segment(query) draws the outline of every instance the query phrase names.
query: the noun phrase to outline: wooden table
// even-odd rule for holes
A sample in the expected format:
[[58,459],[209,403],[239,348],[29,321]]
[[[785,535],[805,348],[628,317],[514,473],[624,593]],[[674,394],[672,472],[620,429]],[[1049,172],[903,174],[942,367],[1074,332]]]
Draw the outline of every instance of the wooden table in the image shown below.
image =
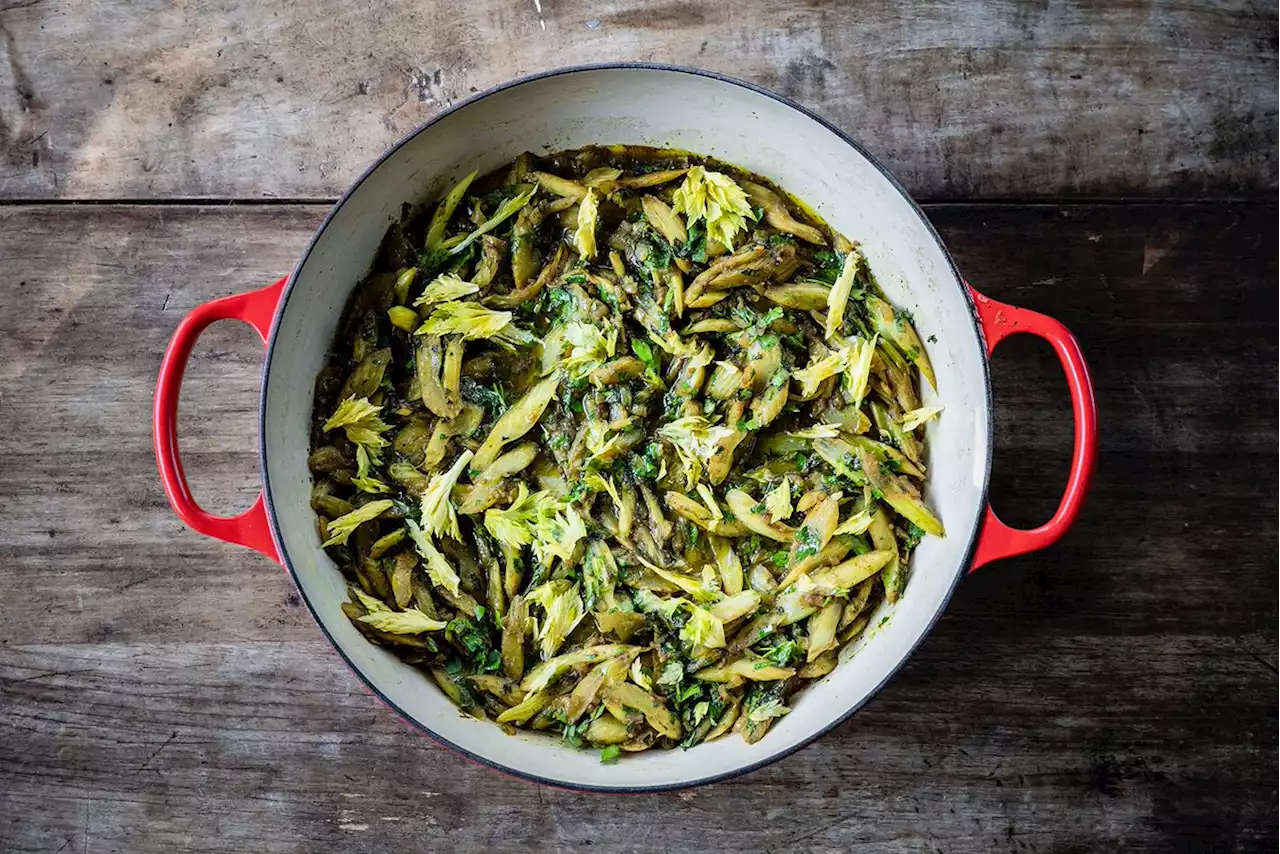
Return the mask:
[[[758,851],[1265,851],[1277,846],[1277,158],[1276,3],[1126,1],[1106,9],[1063,3],[936,4],[804,2],[351,2],[260,3],[0,0],[0,737],[0,852],[653,850]],[[941,623],[903,671],[858,715],[806,751],[741,779],[684,793],[621,798],[577,795],[512,781],[423,740],[363,691],[321,639],[286,576],[260,557],[187,532],[166,507],[150,450],[149,406],[161,348],[186,310],[287,273],[335,195],[392,140],[460,98],[513,76],[563,64],[625,58],[690,63],[748,78],[796,98],[854,133],[921,198],[968,279],[992,296],[1057,316],[1078,334],[1096,376],[1102,437],[1093,497],[1075,530],[1050,551],[993,566],[965,581]],[[1033,524],[1048,516],[1063,485],[1071,430],[1063,381],[1047,347],[1015,338],[994,357],[997,439],[992,501],[1009,522]],[[214,328],[196,348],[181,419],[184,456],[200,499],[224,512],[247,506],[257,487],[253,441],[260,349],[246,327]]]

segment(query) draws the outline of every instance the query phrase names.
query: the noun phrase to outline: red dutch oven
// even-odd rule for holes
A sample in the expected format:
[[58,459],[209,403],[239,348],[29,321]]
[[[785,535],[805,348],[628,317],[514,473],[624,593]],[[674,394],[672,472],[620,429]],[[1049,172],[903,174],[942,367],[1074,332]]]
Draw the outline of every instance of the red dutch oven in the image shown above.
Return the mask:
[[[638,64],[567,69],[516,81],[457,105],[398,143],[368,170],[337,203],[292,273],[273,285],[203,304],[182,320],[164,356],[154,402],[155,448],[164,489],[181,520],[200,533],[257,550],[287,569],[328,640],[368,687],[420,730],[476,759],[526,778],[578,789],[636,791],[681,787],[722,779],[778,759],[815,739],[858,709],[901,666],[934,625],[962,575],[989,562],[1047,547],[1067,532],[1083,504],[1095,455],[1096,413],[1090,378],[1078,343],[1062,325],[1049,317],[988,299],[966,284],[931,225],[896,180],[847,135],[794,103],[753,85],[691,69]],[[425,203],[473,168],[484,174],[524,152],[618,142],[664,146],[712,155],[768,177],[819,211],[839,231],[859,240],[890,300],[911,310],[936,371],[943,417],[930,424],[927,499],[947,527],[946,538],[926,538],[913,557],[906,593],[862,640],[855,656],[799,696],[791,711],[756,745],[728,737],[685,751],[650,751],[602,766],[595,755],[536,734],[506,735],[492,723],[462,716],[423,674],[363,638],[338,609],[346,595],[342,578],[320,545],[309,500],[311,477],[307,467],[313,387],[349,293],[370,268],[384,233],[406,204]],[[263,491],[249,510],[235,517],[213,516],[196,505],[183,474],[175,429],[183,371],[199,334],[213,322],[232,319],[250,324],[266,342],[258,433]],[[1054,516],[1041,527],[1019,531],[1000,522],[986,501],[992,449],[992,407],[987,356],[1003,339],[1023,332],[1050,342],[1065,371],[1074,417],[1074,445],[1066,490]]]

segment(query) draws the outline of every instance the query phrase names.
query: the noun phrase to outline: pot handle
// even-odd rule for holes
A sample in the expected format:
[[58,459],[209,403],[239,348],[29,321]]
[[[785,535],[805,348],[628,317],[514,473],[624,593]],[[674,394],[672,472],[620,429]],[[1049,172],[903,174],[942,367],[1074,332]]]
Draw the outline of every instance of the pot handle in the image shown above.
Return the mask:
[[995,301],[969,287],[983,332],[988,355],[1008,336],[1021,333],[1035,335],[1047,341],[1055,350],[1065,372],[1074,416],[1074,444],[1068,482],[1058,508],[1050,520],[1037,528],[1026,530],[1012,528],[1001,522],[988,503],[981,533],[975,551],[971,571],[994,561],[1046,548],[1063,536],[1073,523],[1081,510],[1088,488],[1096,455],[1096,407],[1091,379],[1077,340],[1059,321],[1042,314]]
[[265,344],[287,277],[265,288],[219,299],[200,305],[189,313],[178,326],[163,356],[155,394],[153,414],[154,447],[163,488],[173,509],[184,523],[198,532],[214,538],[255,549],[278,563],[281,559],[272,536],[261,492],[251,508],[238,516],[223,517],[210,514],[198,506],[189,488],[180,459],[177,435],[177,414],[180,390],[185,369],[196,340],[207,327],[216,321],[228,319],[240,320],[254,328]]

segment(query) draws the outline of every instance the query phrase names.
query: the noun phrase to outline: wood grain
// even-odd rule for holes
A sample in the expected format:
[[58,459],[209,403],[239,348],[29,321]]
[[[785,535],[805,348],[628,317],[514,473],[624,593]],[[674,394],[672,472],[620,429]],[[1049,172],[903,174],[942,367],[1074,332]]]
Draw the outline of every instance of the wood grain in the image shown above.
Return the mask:
[[[150,451],[149,404],[161,348],[182,314],[200,302],[265,283],[287,270],[324,214],[321,206],[50,206],[0,207],[0,710],[0,851],[25,852],[508,850],[943,851],[1266,851],[1277,840],[1276,361],[1274,206],[935,206],[929,211],[969,280],[993,297],[1059,316],[1080,338],[1097,382],[1103,437],[1093,496],[1076,529],[1051,551],[990,567],[965,581],[940,624],[903,671],[864,711],[806,751],[744,778],[682,794],[595,798],[531,786],[470,763],[419,737],[361,689],[321,640],[285,575],[258,556],[184,531],[161,496]],[[1009,521],[1032,525],[1050,514],[1064,481],[1070,430],[1063,380],[1047,347],[1015,338],[996,353],[997,443],[992,500]],[[256,489],[252,445],[260,349],[248,329],[217,325],[196,348],[182,413],[183,451],[199,497],[223,511],[247,505]]]
[[627,60],[688,64],[744,78],[800,101],[856,136],[918,196],[935,199],[1053,196],[1272,196],[1277,184],[1277,3],[1248,0],[1131,0],[1110,4],[1027,2],[960,3],[815,0],[516,2],[317,0],[237,4],[219,0],[156,0],[143,4],[104,0],[0,2],[0,198],[223,198],[328,199],[338,194],[391,143],[454,102],[515,77],[566,65]]

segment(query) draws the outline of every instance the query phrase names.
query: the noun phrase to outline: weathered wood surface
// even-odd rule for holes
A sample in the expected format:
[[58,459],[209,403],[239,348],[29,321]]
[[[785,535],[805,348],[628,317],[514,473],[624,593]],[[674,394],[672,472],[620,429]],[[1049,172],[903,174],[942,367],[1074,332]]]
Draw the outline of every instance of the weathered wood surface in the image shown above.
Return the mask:
[[[1093,496],[1077,528],[1051,551],[993,566],[963,582],[948,613],[901,674],[859,715],[806,751],[742,779],[681,794],[629,797],[584,796],[522,784],[457,757],[416,735],[358,686],[321,639],[284,575],[259,556],[187,532],[167,509],[154,472],[149,433],[149,403],[160,350],[182,314],[203,301],[267,282],[287,269],[325,212],[320,206],[14,206],[0,209],[0,798],[0,850],[8,852],[328,851],[652,850],[949,852],[1274,851],[1277,833],[1277,442],[1276,209],[1271,206],[940,206],[929,211],[972,282],[994,297],[1057,315],[1079,335],[1097,380],[1103,438]],[[1034,523],[1050,514],[1064,480],[1070,429],[1063,381],[1048,348],[1014,338],[995,358],[998,440],[993,497],[1010,522]],[[260,349],[246,327],[214,327],[196,350],[181,417],[185,457],[199,496],[216,509],[246,507],[254,491],[253,429]]]
[[931,199],[1044,196],[1161,196],[1272,195],[1277,183],[1277,3],[1251,0],[1135,0],[1110,4],[1001,1],[985,3],[840,2],[836,0],[601,0],[514,0],[504,3],[332,0],[229,3],[222,0],[3,0],[0,4],[0,196],[15,198],[328,198],[337,194],[393,141],[456,101],[514,77],[572,64],[632,60],[688,64],[751,80],[806,104],[856,136],[919,196]]

